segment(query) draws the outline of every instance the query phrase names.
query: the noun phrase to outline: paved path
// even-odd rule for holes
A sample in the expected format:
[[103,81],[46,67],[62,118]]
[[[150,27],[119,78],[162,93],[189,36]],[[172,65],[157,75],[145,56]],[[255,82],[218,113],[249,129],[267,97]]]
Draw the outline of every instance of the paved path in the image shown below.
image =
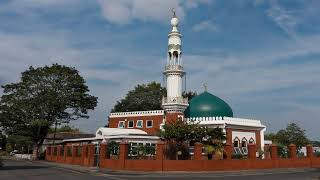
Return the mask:
[[5,167],[0,168],[0,180],[69,180],[73,179],[80,180],[84,180],[88,179],[93,180],[107,179],[112,180],[131,180],[135,179],[144,180],[153,179],[151,180],[169,179],[173,180],[182,179],[198,180],[199,179],[209,179],[228,180],[232,179],[243,180],[253,180],[257,179],[262,180],[308,180],[320,180],[320,169],[305,169],[271,170],[251,171],[229,172],[203,173],[165,173],[167,174],[159,173],[143,173],[123,172],[103,171],[93,168],[86,168],[78,166],[57,164],[53,163],[35,162],[22,161],[4,160]]

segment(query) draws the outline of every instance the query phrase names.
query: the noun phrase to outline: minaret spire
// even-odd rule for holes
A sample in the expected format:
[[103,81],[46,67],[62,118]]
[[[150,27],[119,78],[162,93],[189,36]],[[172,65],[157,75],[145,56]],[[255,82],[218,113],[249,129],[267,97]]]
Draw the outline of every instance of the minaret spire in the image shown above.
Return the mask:
[[172,29],[168,36],[168,45],[167,62],[164,73],[166,79],[167,85],[167,96],[163,100],[163,108],[168,112],[184,112],[188,105],[188,100],[182,97],[183,88],[182,85],[183,77],[185,76],[185,72],[183,71],[182,60],[182,53],[181,42],[182,34],[178,30],[179,20],[177,16],[176,17],[176,12],[174,8],[172,10],[173,16],[170,21],[171,23]]

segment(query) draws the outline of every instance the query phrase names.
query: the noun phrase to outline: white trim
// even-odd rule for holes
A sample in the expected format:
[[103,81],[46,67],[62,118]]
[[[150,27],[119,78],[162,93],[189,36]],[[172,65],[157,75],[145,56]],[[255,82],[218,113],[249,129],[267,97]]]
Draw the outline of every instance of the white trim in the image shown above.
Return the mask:
[[255,127],[260,129],[265,127],[261,122],[260,120],[247,119],[241,118],[223,117],[195,117],[193,118],[186,118],[190,123],[191,121],[199,123],[201,125],[216,125],[220,124],[229,125],[240,126],[251,127]]
[[160,116],[164,115],[164,110],[154,110],[150,111],[140,111],[126,112],[122,112],[110,113],[110,118],[121,117],[129,117],[146,116],[153,116],[162,115]]
[[[153,128],[153,120],[146,120],[146,128]],[[152,123],[152,125],[150,126],[148,126],[148,121],[151,121]]]
[[[134,120],[129,120],[127,123],[127,128],[135,128],[134,127]],[[130,121],[131,122],[133,122],[133,123],[132,127],[129,126]]]
[[[137,120],[136,124],[136,128],[143,128],[143,123],[144,125],[143,120]],[[141,126],[138,126],[138,122],[141,122]]]
[[[118,124],[118,128],[122,128],[120,129],[125,128],[125,121],[119,121]],[[120,123],[123,123],[123,127],[120,127]]]

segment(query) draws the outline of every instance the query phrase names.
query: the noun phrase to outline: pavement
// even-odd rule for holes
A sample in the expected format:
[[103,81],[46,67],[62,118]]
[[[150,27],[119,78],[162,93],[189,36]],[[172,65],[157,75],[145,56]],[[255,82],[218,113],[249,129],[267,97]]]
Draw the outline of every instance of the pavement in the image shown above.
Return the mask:
[[45,161],[22,161],[6,159],[4,162],[4,167],[0,167],[0,180],[57,180],[69,180],[73,179],[82,180],[89,179],[98,180],[102,179],[119,180],[128,180],[139,179],[143,180],[154,179],[152,180],[169,179],[173,180],[180,179],[190,179],[194,180],[203,179],[208,179],[229,180],[233,179],[242,180],[253,180],[257,179],[262,180],[311,180],[320,180],[320,169],[311,168],[307,169],[281,169],[250,171],[206,172],[141,172],[119,171],[113,171],[105,169],[83,167],[76,165],[59,164]]

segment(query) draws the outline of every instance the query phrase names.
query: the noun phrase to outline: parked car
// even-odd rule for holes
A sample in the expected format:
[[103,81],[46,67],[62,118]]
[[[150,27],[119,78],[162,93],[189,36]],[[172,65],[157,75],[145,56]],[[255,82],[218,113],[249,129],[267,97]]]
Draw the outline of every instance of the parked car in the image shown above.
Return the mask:
[[13,155],[18,153],[18,150],[14,150],[10,152],[9,155],[12,156],[13,156]]

